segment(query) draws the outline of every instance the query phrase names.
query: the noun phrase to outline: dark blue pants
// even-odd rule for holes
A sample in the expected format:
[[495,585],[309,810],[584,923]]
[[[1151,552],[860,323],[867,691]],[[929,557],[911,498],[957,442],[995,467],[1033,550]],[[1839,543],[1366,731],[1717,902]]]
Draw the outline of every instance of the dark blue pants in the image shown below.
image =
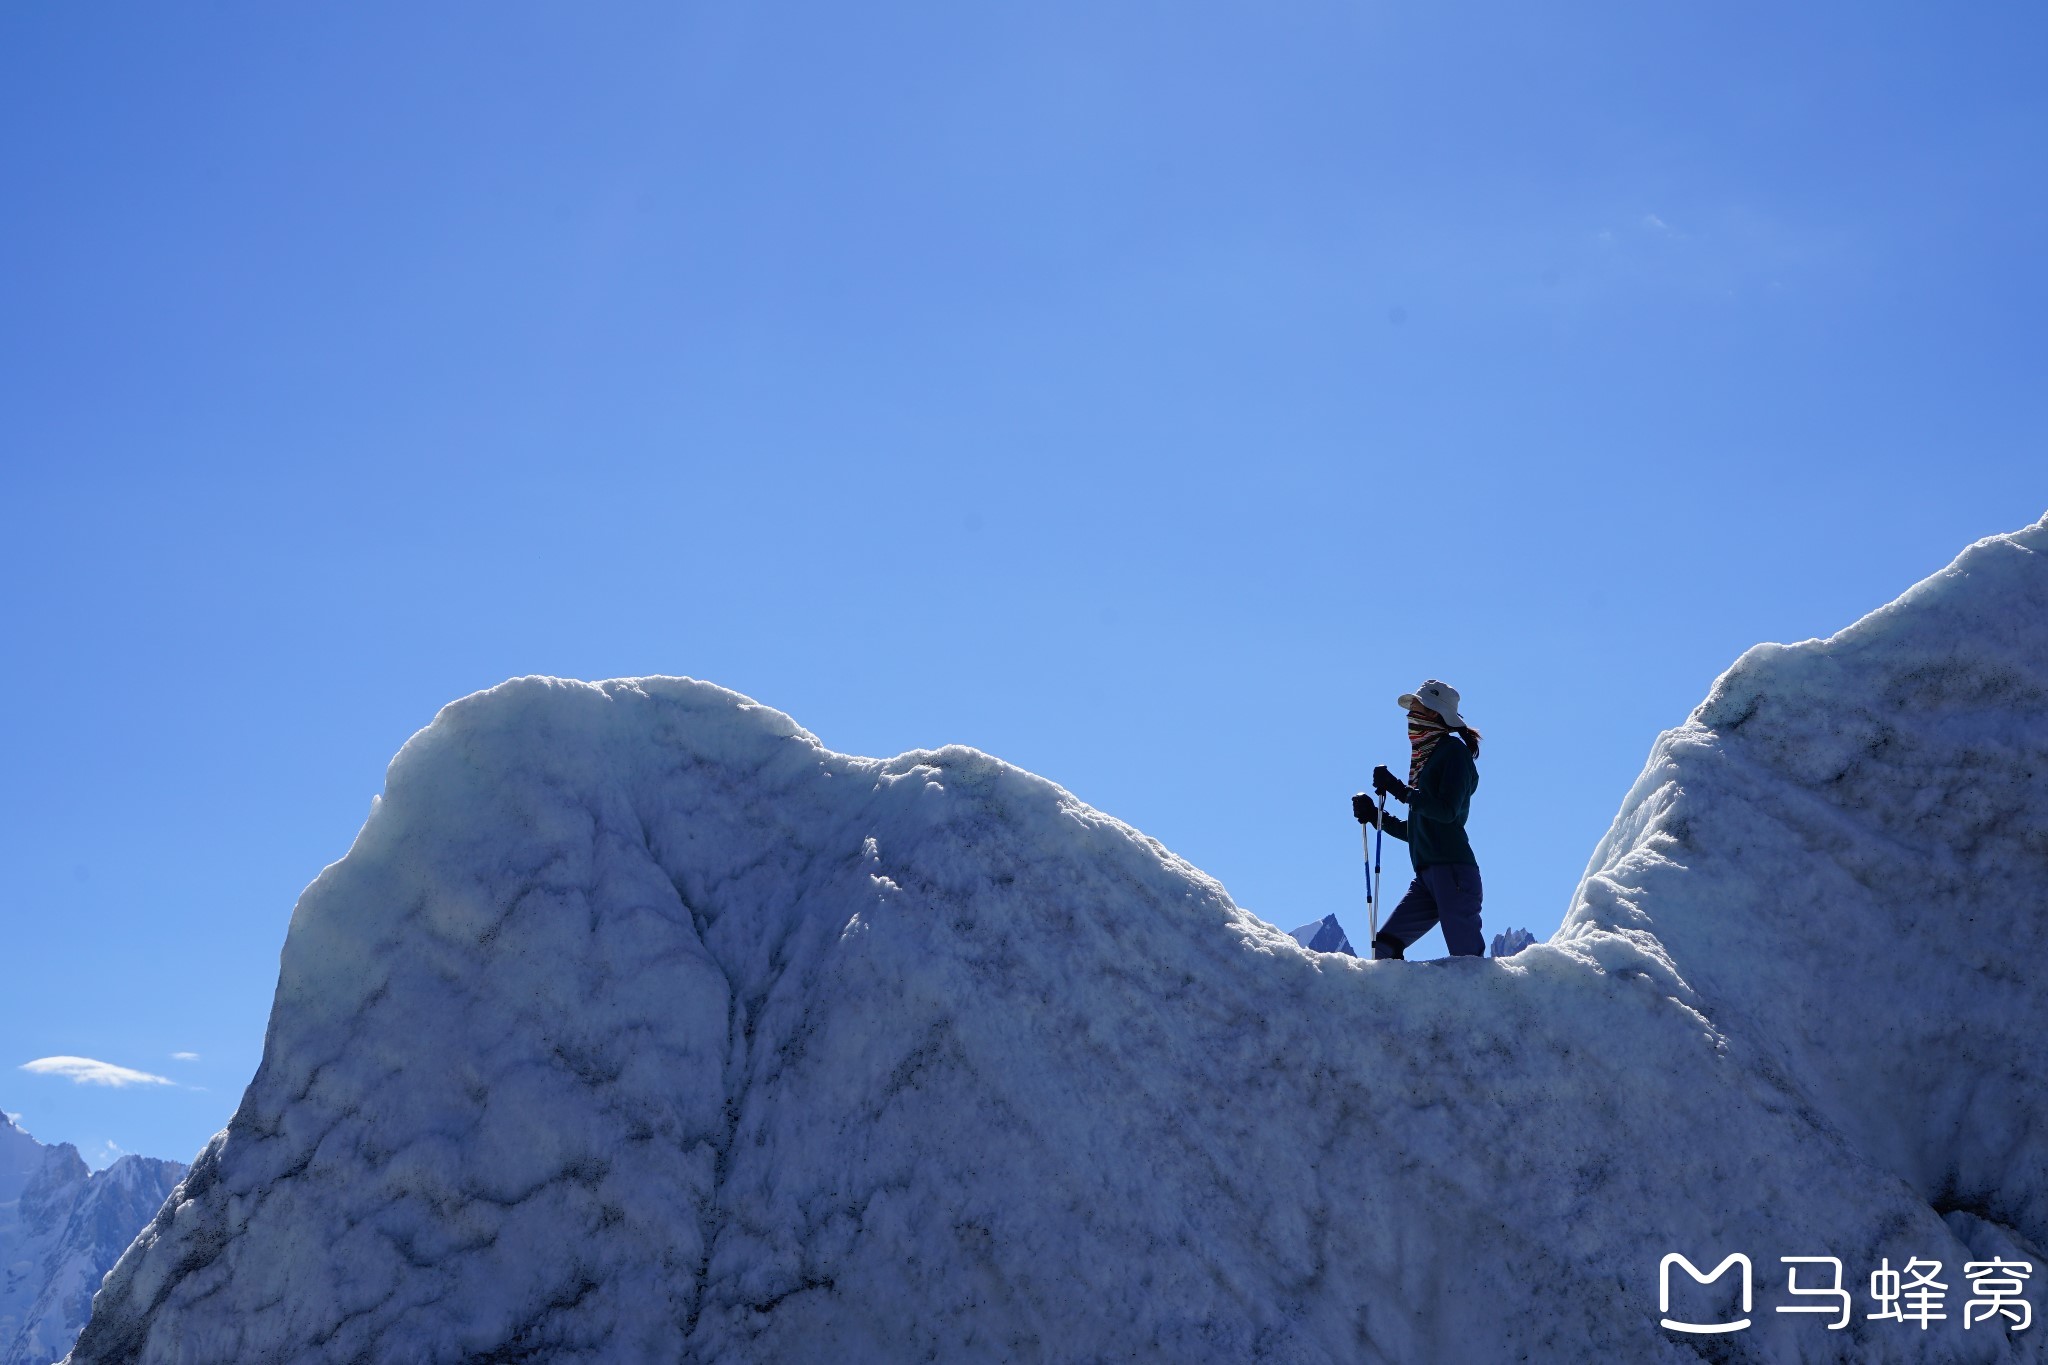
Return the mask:
[[1421,870],[1372,943],[1374,959],[1402,959],[1405,949],[1421,938],[1439,920],[1451,956],[1484,956],[1485,946],[1481,925],[1482,884],[1479,867],[1471,865],[1436,865]]

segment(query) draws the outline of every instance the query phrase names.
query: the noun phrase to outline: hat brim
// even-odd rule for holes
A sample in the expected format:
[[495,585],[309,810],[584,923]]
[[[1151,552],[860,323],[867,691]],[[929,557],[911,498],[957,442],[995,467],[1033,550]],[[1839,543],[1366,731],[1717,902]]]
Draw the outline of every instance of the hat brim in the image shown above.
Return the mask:
[[1410,710],[1419,707],[1430,710],[1443,717],[1446,723],[1453,728],[1462,727],[1465,723],[1461,714],[1453,713],[1447,714],[1423,701],[1414,693],[1403,693],[1397,699],[1397,705],[1404,710]]

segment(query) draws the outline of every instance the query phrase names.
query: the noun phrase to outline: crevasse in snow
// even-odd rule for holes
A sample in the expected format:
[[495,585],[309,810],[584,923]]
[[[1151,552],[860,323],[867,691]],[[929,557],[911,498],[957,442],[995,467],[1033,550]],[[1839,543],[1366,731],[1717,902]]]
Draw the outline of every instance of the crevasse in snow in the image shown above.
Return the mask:
[[[1158,844],[1033,775],[957,746],[878,761],[834,754],[784,716],[703,682],[519,680],[451,705],[403,749],[354,848],[307,889],[291,920],[263,1062],[234,1118],[107,1280],[73,1362],[1168,1360],[1306,1362],[1500,1360],[1982,1361],[2041,1358],[2046,1331],[1960,1326],[1961,1294],[1930,1331],[1867,1319],[1861,1277],[1918,1256],[1961,1263],[2048,1243],[2040,903],[2048,878],[2048,524],[1975,545],[1950,568],[1831,640],[1752,650],[1654,751],[1553,940],[1505,958],[1386,964],[1306,951]],[[1706,1344],[1659,1327],[1659,1262],[1674,1251],[1705,1268],[1738,1251],[1757,1267],[1752,1325]],[[1837,1256],[1860,1303],[1847,1329],[1790,1313],[1778,1256]],[[1673,1312],[1735,1312],[1727,1282],[1677,1288]]]

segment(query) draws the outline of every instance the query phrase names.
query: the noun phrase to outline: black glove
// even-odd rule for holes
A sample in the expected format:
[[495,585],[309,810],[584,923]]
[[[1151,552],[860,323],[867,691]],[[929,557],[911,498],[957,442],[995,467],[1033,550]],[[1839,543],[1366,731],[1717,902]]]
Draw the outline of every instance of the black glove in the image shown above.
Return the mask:
[[1376,826],[1378,822],[1378,815],[1372,795],[1368,793],[1359,793],[1352,796],[1352,808],[1354,816],[1361,824],[1370,827]]
[[1405,802],[1409,800],[1412,793],[1410,788],[1393,774],[1385,765],[1375,767],[1372,776],[1373,791],[1388,793]]

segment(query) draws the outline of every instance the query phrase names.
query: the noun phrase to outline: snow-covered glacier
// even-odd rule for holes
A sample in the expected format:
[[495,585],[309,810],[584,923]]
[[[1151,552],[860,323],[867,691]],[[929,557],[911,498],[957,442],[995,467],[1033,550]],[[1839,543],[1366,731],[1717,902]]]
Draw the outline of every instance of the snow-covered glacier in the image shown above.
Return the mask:
[[[747,1362],[2038,1361],[2048,1238],[2048,1001],[2040,989],[2048,867],[2048,522],[1971,547],[1948,569],[1831,639],[1751,650],[1652,754],[1553,940],[1498,959],[1379,963],[1306,950],[1158,844],[1038,777],[957,746],[878,760],[834,754],[786,716],[703,682],[519,680],[452,704],[403,748],[351,852],[312,883],[292,915],[262,1064],[232,1121],[108,1278],[72,1362]],[[1875,1317],[1871,1273],[1939,1261],[1944,1317],[1920,1324]],[[2029,1262],[2026,1292],[1966,1326],[1967,1264]],[[1832,1297],[1792,1293],[1836,1280],[1854,1302],[1839,1328]],[[1669,1256],[1705,1270],[1748,1258],[1702,1286]]]
[[122,1156],[103,1171],[92,1172],[72,1144],[43,1145],[0,1112],[0,1365],[46,1365],[68,1351],[86,1320],[94,1291],[120,1254],[165,1201],[187,1169],[183,1164],[130,1154]]

